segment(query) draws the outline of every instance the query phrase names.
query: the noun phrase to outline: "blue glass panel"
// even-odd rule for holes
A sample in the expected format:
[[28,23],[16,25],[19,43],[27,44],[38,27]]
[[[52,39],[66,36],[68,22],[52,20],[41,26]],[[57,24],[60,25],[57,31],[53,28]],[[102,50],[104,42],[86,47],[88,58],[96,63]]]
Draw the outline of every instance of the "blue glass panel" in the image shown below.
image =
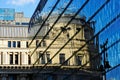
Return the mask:
[[[84,14],[86,16],[86,20],[87,20],[99,9],[101,5],[105,3],[106,1],[110,1],[109,2],[105,4],[105,5],[95,16],[92,20],[96,22],[95,25],[95,34],[99,32],[102,28],[106,26],[106,24],[107,24],[114,18],[118,15],[120,15],[120,1],[118,0],[89,0],[89,3],[84,7],[80,13],[80,14]],[[108,56],[108,60],[111,66],[113,67],[119,64],[120,64],[120,18],[119,18],[113,22],[110,26],[100,33],[99,38],[99,44],[103,44],[106,40],[107,38],[108,40],[108,45],[106,46],[112,46],[107,50]],[[119,67],[114,69],[110,72],[107,73],[107,80],[119,80],[120,78],[120,76],[117,74],[120,74],[120,65]],[[76,4],[79,2],[74,3]],[[81,6],[82,3],[80,3]],[[79,1],[81,2],[83,1]]]
[[14,20],[15,19],[14,15],[15,17],[15,9],[5,8],[0,8],[0,20]]

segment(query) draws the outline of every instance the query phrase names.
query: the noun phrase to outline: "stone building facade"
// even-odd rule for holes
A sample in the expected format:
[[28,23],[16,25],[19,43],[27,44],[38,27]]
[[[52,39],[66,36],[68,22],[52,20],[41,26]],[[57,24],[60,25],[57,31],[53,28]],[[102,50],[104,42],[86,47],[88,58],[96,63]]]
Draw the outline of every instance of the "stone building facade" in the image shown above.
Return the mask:
[[[74,72],[75,72],[68,80],[90,80],[95,78],[98,80],[99,76],[97,72],[92,70],[95,70],[97,67],[99,63],[100,62],[96,60],[87,64],[85,63],[89,61],[90,61],[93,56],[97,54],[98,54],[98,47],[96,46],[94,41],[92,41],[87,44],[86,43],[87,40],[94,36],[94,30],[90,25],[90,24],[85,25],[82,21],[83,19],[85,22],[85,17],[78,16],[67,26],[66,27],[67,23],[73,15],[69,14],[64,14],[61,18],[56,24],[50,32],[45,38],[43,41],[44,36],[49,30],[52,27],[57,16],[51,16],[37,36],[33,41],[31,45],[29,45],[37,31],[40,27],[42,23],[42,20],[46,17],[42,16],[41,19],[40,23],[36,23],[32,28],[31,26],[30,30],[28,26],[18,25],[0,25],[0,80],[62,80],[69,75]],[[85,44],[86,44],[86,46],[76,53],[77,50]],[[64,63],[69,57],[74,54],[76,54],[66,62]],[[59,33],[61,33],[59,37],[55,40],[54,40],[55,38]],[[70,38],[70,41],[63,47],[63,46]],[[82,69],[78,69],[85,64],[86,64]],[[49,46],[53,41],[55,42],[50,46]],[[48,61],[52,58],[54,58],[50,61]],[[44,64],[48,63],[46,66]],[[49,49],[46,48],[49,47]],[[41,44],[38,43],[40,42]],[[36,50],[34,49],[37,48]]]

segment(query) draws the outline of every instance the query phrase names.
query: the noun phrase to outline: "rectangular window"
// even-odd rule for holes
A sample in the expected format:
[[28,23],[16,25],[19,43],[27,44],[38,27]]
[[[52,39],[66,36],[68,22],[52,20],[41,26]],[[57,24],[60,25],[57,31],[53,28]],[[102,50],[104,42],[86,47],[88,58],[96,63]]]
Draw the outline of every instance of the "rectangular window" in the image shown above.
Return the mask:
[[59,54],[59,61],[61,65],[65,60],[65,54]]
[[8,47],[11,47],[11,41],[8,41]]
[[20,23],[23,25],[29,25],[29,23]]
[[41,64],[45,64],[45,55],[42,55],[41,60]]
[[20,25],[20,23],[18,22],[16,22],[16,25]]
[[13,54],[10,54],[10,64],[13,64]]
[[41,55],[43,54],[40,50],[39,54],[40,62],[41,64],[45,64],[45,55]]
[[76,57],[76,61],[77,65],[81,65],[82,63],[82,56],[81,55],[77,55]]
[[19,49],[21,45],[20,41],[17,41],[17,46]]
[[85,30],[84,28],[84,35],[85,39],[89,40],[91,38],[90,31],[90,30],[86,28]]
[[18,54],[15,54],[15,64],[18,64]]
[[16,41],[13,41],[13,47],[16,47]]
[[[50,54],[47,53],[46,55],[47,61],[47,63],[50,59]],[[51,61],[48,63],[51,64],[53,62]]]

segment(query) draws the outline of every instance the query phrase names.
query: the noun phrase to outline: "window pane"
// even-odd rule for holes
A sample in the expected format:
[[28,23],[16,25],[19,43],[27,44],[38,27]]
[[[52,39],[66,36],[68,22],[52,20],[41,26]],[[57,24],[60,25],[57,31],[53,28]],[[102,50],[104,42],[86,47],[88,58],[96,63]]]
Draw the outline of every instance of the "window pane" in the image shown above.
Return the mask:
[[8,41],[8,47],[11,47],[11,41]]
[[16,43],[17,42],[13,41],[13,47],[16,47]]
[[17,41],[17,47],[20,48],[21,44],[20,45],[20,41]]

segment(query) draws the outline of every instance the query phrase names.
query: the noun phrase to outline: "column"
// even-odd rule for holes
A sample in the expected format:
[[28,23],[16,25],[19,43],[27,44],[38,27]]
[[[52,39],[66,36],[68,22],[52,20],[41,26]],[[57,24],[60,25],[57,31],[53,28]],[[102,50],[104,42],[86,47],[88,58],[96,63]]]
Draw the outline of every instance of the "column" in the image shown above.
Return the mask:
[[13,64],[15,64],[15,52],[13,52]]
[[21,64],[20,59],[20,52],[18,52],[18,64],[20,65]]
[[0,64],[3,64],[3,52],[0,52]]
[[44,53],[45,59],[45,63],[47,63],[47,52]]

